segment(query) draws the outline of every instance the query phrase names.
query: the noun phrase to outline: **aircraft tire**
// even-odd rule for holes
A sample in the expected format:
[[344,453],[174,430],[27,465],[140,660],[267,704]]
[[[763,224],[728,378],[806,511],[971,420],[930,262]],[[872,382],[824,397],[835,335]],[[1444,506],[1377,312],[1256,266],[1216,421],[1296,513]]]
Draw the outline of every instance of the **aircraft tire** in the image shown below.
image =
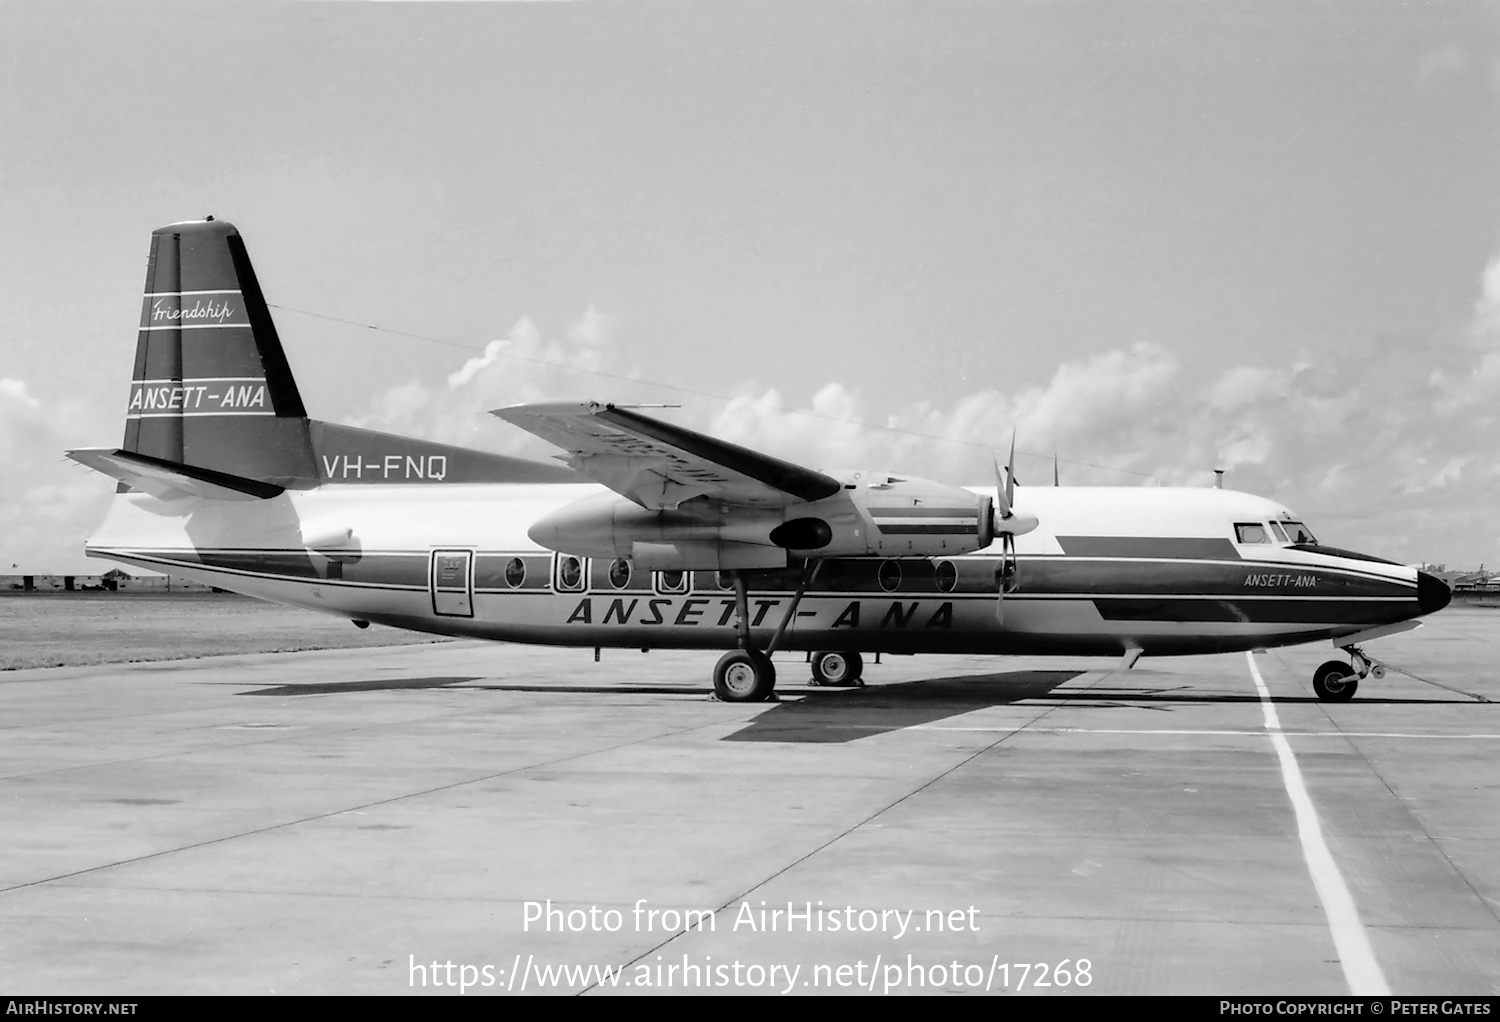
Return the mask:
[[722,702],[756,702],[767,701],[773,697],[776,677],[774,665],[764,653],[753,649],[736,649],[725,654],[717,663],[713,675],[715,693]]
[[1335,702],[1342,702],[1351,700],[1357,690],[1359,679],[1350,666],[1339,661],[1329,661],[1320,666],[1315,672],[1313,678],[1313,687],[1320,701]]
[[863,663],[860,653],[849,651],[825,651],[816,653],[812,660],[812,673],[814,685],[831,687],[851,687],[857,685],[862,675]]

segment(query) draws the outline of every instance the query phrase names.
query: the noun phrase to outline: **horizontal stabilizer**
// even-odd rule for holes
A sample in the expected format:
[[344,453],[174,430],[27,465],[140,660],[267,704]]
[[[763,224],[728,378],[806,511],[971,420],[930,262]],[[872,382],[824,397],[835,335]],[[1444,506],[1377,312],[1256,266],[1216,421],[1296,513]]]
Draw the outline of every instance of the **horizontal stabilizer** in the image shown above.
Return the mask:
[[242,501],[272,498],[285,491],[283,487],[212,470],[168,461],[118,449],[79,449],[65,452],[70,459],[118,480],[133,488],[164,500],[195,496],[208,499]]

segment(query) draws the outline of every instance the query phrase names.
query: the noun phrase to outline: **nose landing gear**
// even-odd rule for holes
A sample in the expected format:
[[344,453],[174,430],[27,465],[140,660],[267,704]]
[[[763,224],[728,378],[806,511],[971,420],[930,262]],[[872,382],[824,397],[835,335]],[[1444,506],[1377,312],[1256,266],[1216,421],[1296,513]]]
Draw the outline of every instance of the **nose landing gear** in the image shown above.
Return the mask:
[[1351,700],[1357,690],[1359,678],[1352,668],[1340,661],[1329,661],[1320,666],[1313,674],[1313,689],[1321,701],[1339,702]]
[[1340,702],[1352,699],[1357,689],[1359,681],[1366,677],[1372,677],[1376,680],[1383,679],[1386,673],[1385,666],[1374,660],[1355,645],[1344,647],[1350,655],[1352,664],[1346,665],[1339,661],[1330,661],[1323,664],[1314,672],[1313,683],[1314,690],[1321,701]]

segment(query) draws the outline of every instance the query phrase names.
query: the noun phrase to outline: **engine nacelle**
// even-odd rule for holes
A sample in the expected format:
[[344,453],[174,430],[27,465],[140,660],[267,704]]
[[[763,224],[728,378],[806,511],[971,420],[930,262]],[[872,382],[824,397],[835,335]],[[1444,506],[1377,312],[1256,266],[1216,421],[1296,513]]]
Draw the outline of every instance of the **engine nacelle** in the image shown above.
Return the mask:
[[1000,532],[1025,532],[1036,519],[1019,515],[997,522],[991,498],[959,487],[882,473],[844,473],[844,489],[820,501],[768,508],[728,505],[705,498],[690,500],[671,510],[649,510],[611,491],[587,497],[543,517],[529,531],[530,538],[543,547],[579,556],[599,558],[628,558],[641,570],[718,570],[786,567],[789,557],[952,556],[985,549]]

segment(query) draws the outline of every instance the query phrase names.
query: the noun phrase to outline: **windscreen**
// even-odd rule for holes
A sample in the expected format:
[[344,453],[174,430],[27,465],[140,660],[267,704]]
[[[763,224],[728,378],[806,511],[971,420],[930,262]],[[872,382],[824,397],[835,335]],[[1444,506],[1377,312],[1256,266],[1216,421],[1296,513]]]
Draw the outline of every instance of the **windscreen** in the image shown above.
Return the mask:
[[1288,521],[1280,523],[1287,534],[1289,542],[1296,544],[1316,544],[1317,540],[1310,530],[1301,522]]

